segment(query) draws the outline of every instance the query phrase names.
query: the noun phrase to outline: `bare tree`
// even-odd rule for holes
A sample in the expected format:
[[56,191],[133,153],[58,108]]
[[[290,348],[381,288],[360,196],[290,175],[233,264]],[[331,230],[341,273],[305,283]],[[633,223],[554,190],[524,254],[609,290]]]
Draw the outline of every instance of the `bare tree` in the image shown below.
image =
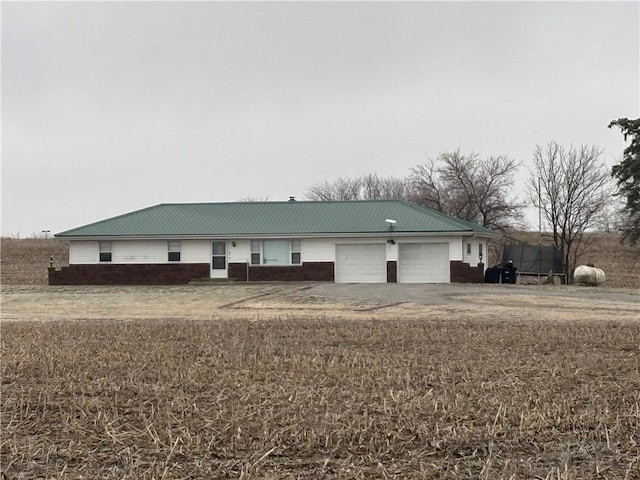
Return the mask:
[[370,174],[361,178],[361,196],[363,199],[380,200],[406,200],[409,195],[409,183],[407,179],[395,177],[380,177],[376,174]]
[[520,165],[517,161],[501,156],[482,159],[476,154],[465,155],[458,151],[450,153],[443,153],[435,160],[429,160],[424,164],[414,167],[411,176],[411,200],[420,205],[435,209],[464,220],[475,222],[487,227],[503,231],[521,223],[523,204],[518,200],[506,197],[512,188],[514,177]]
[[595,215],[594,226],[597,231],[607,233],[613,233],[623,231],[625,227],[627,218],[625,207],[625,200],[618,195],[615,195],[611,200],[611,201],[602,211]]
[[326,181],[311,187],[307,191],[305,195],[310,200],[324,201],[337,200],[341,201],[358,200],[373,200],[396,199],[403,200],[407,199],[409,194],[408,181],[405,179],[394,177],[379,177],[376,173],[354,178],[342,177],[332,182]]
[[269,197],[267,196],[260,196],[256,197],[252,196],[245,196],[240,199],[239,202],[248,203],[261,202],[265,202],[269,201]]
[[326,181],[322,183],[309,188],[305,196],[311,200],[328,201],[335,200],[342,201],[359,199],[359,197],[361,186],[360,179],[353,179],[346,177],[341,177],[333,182]]
[[537,146],[533,155],[534,169],[529,178],[529,193],[532,203],[539,208],[545,221],[552,230],[554,245],[563,252],[563,265],[569,282],[578,258],[585,252],[587,245],[583,240],[584,233],[588,230],[596,227],[601,216],[610,206],[615,192],[615,188],[610,178],[608,169],[600,160],[603,151],[595,146],[581,146],[577,148],[571,147],[566,149],[553,141],[543,147]]
[[451,200],[449,191],[445,186],[444,182],[440,180],[439,168],[434,160],[430,159],[424,164],[413,167],[411,176],[412,200],[416,203],[440,211],[457,216],[459,209],[455,208]]

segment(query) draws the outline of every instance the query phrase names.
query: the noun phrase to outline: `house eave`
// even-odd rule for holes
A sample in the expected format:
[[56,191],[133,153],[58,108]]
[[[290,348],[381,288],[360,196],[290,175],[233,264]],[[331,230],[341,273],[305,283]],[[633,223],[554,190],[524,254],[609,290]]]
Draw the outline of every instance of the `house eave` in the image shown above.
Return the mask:
[[387,231],[369,232],[302,232],[280,233],[249,233],[201,234],[156,234],[126,235],[88,235],[84,236],[70,235],[55,235],[55,238],[66,242],[71,241],[94,241],[117,240],[166,240],[170,239],[199,240],[234,239],[240,240],[249,239],[290,238],[343,238],[410,237],[422,236],[437,237],[449,237],[453,236],[468,237],[497,238],[501,235],[493,232],[459,231]]

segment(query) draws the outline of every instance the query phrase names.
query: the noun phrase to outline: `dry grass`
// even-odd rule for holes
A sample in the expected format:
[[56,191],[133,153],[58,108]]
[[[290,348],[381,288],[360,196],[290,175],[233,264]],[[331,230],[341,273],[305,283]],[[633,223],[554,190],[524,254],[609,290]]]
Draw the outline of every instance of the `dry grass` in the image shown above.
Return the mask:
[[414,320],[342,322],[329,319],[303,320],[288,318],[274,321],[173,321],[8,323],[2,326],[2,471],[10,478],[127,478],[270,478],[449,478],[640,479],[640,326],[607,322],[494,322]]
[[[520,285],[507,297],[491,291],[467,294],[462,302],[428,305],[410,304],[379,308],[387,303],[315,297],[303,289],[254,285],[227,287],[50,287],[43,285],[3,286],[7,283],[43,283],[51,250],[62,246],[57,242],[12,244],[2,239],[2,283],[0,470],[8,479],[167,479],[224,478],[247,479],[359,479],[363,478],[436,479],[640,479],[640,311],[629,290],[614,294],[596,289],[542,287],[538,296]],[[26,274],[44,269],[40,277]]]
[[2,237],[0,248],[0,281],[1,285],[14,284],[32,285],[48,283],[47,274],[47,269],[50,264],[50,259],[53,258],[55,267],[68,265],[68,248],[66,244],[56,239],[43,239],[33,238],[19,239]]

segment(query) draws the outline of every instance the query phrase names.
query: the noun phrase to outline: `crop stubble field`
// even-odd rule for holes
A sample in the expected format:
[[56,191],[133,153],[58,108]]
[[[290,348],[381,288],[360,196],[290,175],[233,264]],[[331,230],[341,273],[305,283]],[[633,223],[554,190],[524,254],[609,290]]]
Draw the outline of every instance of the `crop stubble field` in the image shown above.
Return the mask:
[[265,285],[149,287],[56,287],[6,284],[3,271],[1,350],[2,409],[1,468],[6,478],[166,478],[336,478],[452,478],[640,479],[640,309],[636,291],[545,287],[504,290],[463,289],[443,302],[413,302],[373,297],[328,295],[332,287],[311,285]]

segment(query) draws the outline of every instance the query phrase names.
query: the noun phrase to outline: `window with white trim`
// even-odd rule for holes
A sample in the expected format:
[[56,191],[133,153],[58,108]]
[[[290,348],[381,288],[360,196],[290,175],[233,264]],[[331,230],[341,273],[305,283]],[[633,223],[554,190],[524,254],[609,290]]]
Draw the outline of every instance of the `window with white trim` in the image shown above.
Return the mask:
[[274,240],[251,240],[251,256],[250,261],[251,265],[301,265],[301,240],[272,239]]
[[257,240],[252,240],[251,243],[251,259],[250,263],[253,265],[260,265],[261,263],[262,242],[261,242]]
[[471,255],[472,250],[471,243],[466,243],[466,253],[467,255]]
[[168,243],[168,262],[180,262],[181,258],[181,240],[169,240]]
[[479,258],[481,262],[483,258],[483,244],[481,243],[479,243]]
[[99,241],[99,262],[112,262],[112,241]]
[[291,240],[291,264],[296,265],[302,264],[301,263],[301,240],[297,239],[295,240]]

